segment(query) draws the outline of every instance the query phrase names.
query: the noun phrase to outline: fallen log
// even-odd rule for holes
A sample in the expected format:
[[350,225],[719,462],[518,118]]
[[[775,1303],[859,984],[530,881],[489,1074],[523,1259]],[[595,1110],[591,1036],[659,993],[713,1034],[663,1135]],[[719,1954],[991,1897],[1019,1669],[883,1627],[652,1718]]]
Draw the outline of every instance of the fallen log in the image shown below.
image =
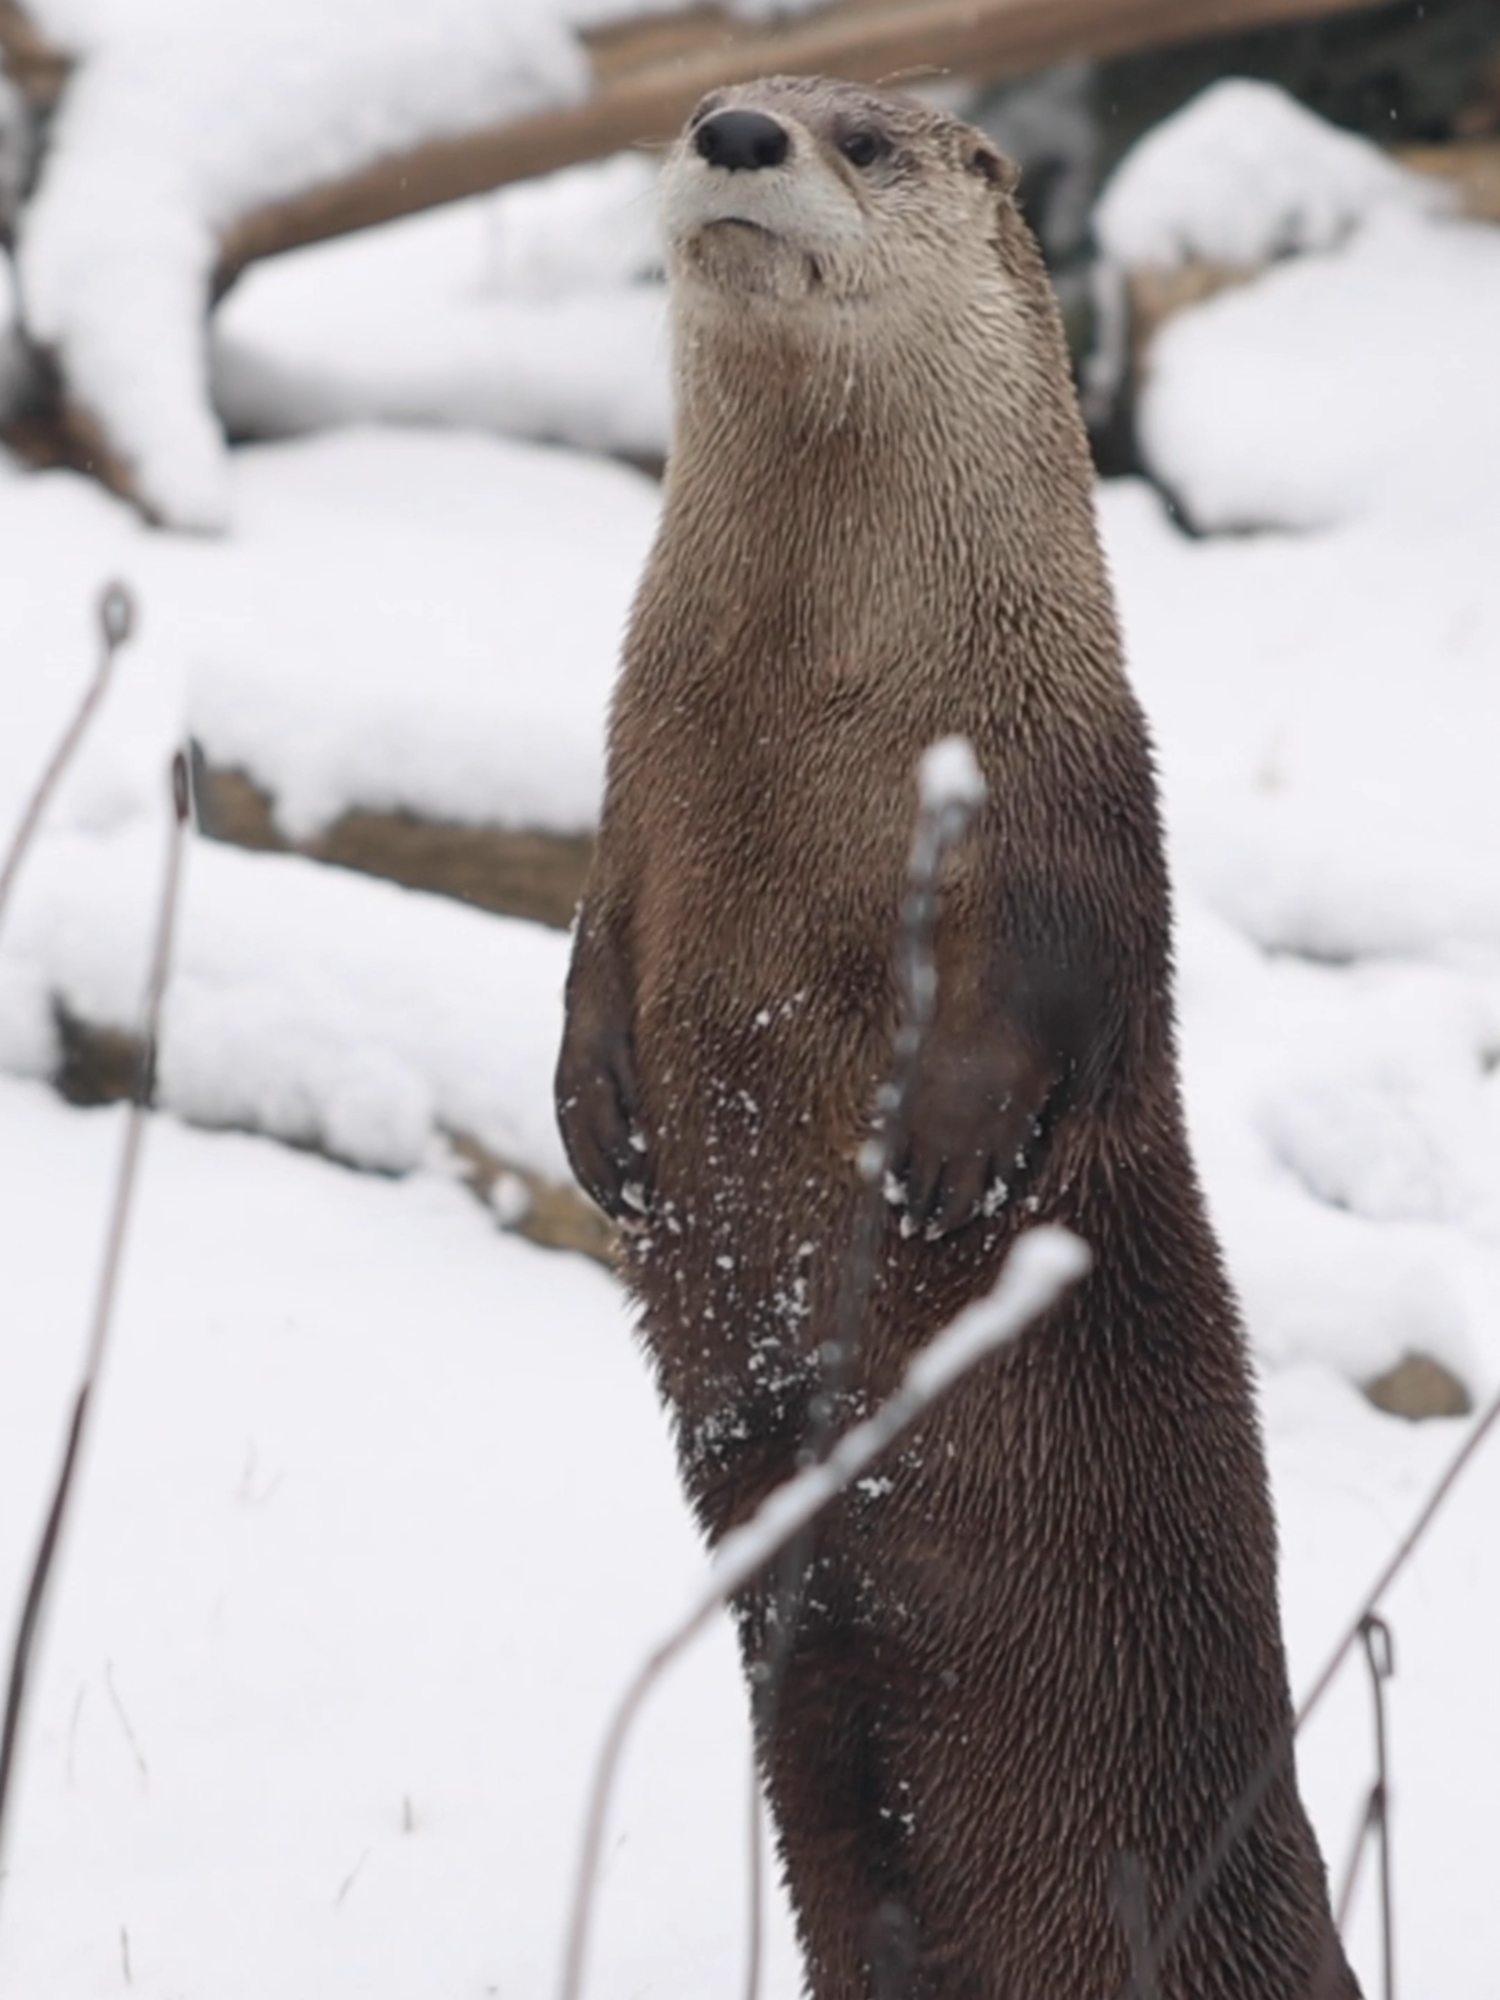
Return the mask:
[[620,25],[585,36],[599,86],[584,103],[382,158],[361,171],[241,217],[223,233],[217,283],[220,293],[249,262],[633,146],[661,145],[669,140],[698,98],[711,88],[773,72],[825,72],[873,83],[955,73],[988,79],[1025,74],[1066,59],[1111,55],[1238,29],[1355,11],[1370,0],[1218,0],[1208,9],[1198,0],[837,0],[812,14],[763,23],[738,22],[714,8]]
[[[472,1136],[456,1130],[442,1134],[458,1179],[485,1207],[502,1230],[524,1237],[540,1247],[581,1254],[611,1270],[615,1264],[615,1230],[606,1217],[574,1183],[550,1181],[524,1167],[500,1158]],[[59,1057],[51,1081],[58,1094],[70,1105],[90,1109],[129,1100],[136,1090],[144,1051],[140,1038],[131,1032],[83,1020],[59,1000],[53,1005]]]
[[593,844],[590,834],[431,821],[405,812],[352,808],[319,834],[299,842],[288,837],[276,823],[274,800],[244,771],[200,762],[194,776],[202,830],[207,837],[255,850],[299,853],[310,859],[394,881],[404,887],[447,896],[494,913],[520,917],[565,931],[571,923],[582,891]]

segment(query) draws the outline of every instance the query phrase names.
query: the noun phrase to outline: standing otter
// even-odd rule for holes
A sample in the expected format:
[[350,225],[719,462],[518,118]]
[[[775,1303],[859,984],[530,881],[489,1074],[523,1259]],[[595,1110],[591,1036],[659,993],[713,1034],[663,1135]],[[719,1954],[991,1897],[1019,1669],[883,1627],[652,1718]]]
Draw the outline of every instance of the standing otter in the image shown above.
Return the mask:
[[[1125,1856],[1157,1924],[1291,1720],[1276,1598],[1274,1529],[1241,1328],[1191,1165],[1178,1092],[1170,987],[1169,900],[1148,736],[1125,677],[1059,319],[1036,250],[1011,200],[1014,173],[981,135],[932,109],[819,79],[779,78],[706,98],[664,171],[678,405],[662,523],[630,624],[613,716],[603,824],[577,930],[557,1091],[563,1134],[581,1183],[625,1228],[625,1260],[699,1520],[716,1539],[795,1469],[864,1189],[857,1161],[897,1031],[897,930],[920,752],[953,731],[970,739],[989,798],[942,873],[935,1011],[909,1089],[846,1408],[851,1417],[885,1397],[913,1352],[992,1281],[1015,1235],[1037,1218],[1064,1224],[1092,1246],[1092,1274],[1009,1354],[966,1382],[890,1464],[824,1520],[760,1754],[816,2000],[1113,2000],[1130,1969],[1114,1888]],[[1286,1771],[1168,1951],[1149,1990],[1164,2000],[1353,2000],[1312,1832]],[[736,1606],[751,1677],[774,1638],[771,1580]]]

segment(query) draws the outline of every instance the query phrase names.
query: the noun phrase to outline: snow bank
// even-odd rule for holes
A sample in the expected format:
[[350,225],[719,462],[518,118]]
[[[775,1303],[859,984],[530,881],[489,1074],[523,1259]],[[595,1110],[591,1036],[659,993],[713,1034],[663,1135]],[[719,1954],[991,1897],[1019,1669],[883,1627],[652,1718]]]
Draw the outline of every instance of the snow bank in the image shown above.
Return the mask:
[[1334,535],[1189,541],[1142,484],[1122,481],[1100,490],[1100,517],[1120,598],[1132,671],[1157,733],[1179,906],[1180,996],[1188,1110],[1200,1163],[1258,1353],[1280,1366],[1315,1358],[1358,1381],[1380,1374],[1409,1350],[1434,1353],[1475,1389],[1500,1378],[1500,1129],[1494,1067],[1500,1039],[1500,815],[1492,768],[1500,729],[1500,683],[1490,669],[1500,628],[1500,581],[1484,552],[1500,535],[1500,507],[1465,519],[1381,517]]
[[473,436],[356,432],[243,455],[237,482],[242,529],[219,577],[232,579],[200,609],[188,719],[215,762],[243,764],[275,794],[287,830],[307,834],[353,803],[456,820],[579,831],[594,824],[602,781],[604,719],[629,601],[654,528],[659,496],[653,483],[623,468]]
[[[576,831],[594,823],[604,716],[624,612],[656,516],[656,488],[627,470],[486,438],[357,433],[235,455],[241,529],[232,544],[165,538],[146,532],[127,509],[75,475],[0,475],[0,526],[12,582],[0,602],[0,654],[8,662],[7,728],[0,732],[0,825],[7,835],[94,662],[93,597],[110,574],[128,577],[141,603],[140,636],[122,655],[111,695],[57,803],[0,940],[0,1066],[36,1076],[53,1066],[53,1003],[94,1024],[135,1027],[157,870],[164,773],[170,748],[189,727],[216,762],[244,765],[280,799],[290,831],[306,833],[353,804]],[[566,1175],[549,1099],[567,941],[558,935],[308,863],[203,845],[193,853],[161,1074],[165,1101],[199,1123],[247,1125],[385,1171],[415,1166],[440,1128],[469,1131],[502,1156],[553,1179]]]
[[[39,1667],[7,1861],[0,1976],[6,1990],[67,2000],[126,1988],[152,1996],[314,1994],[337,2000],[552,1990],[590,1760],[609,1700],[703,1571],[662,1422],[618,1292],[597,1269],[505,1239],[466,1195],[432,1176],[387,1183],[237,1136],[191,1133],[163,1119],[151,1130],[113,1347]],[[617,1803],[597,1942],[598,1990],[699,1996],[731,1979],[742,1939],[746,1746],[743,1696],[726,1627],[682,1664],[645,1720]],[[7,1275],[0,1352],[0,1596],[15,1604],[78,1361],[120,1114],[70,1112],[43,1090],[0,1079],[0,1258]],[[770,2000],[796,1994],[795,1962],[776,1899]]]
[[[432,1176],[382,1183],[239,1136],[192,1133],[160,1120],[152,1130],[104,1392],[37,1676],[10,1851],[0,1976],[12,1990],[70,2000],[123,1987],[127,1952],[135,1991],[405,2000],[419,1990],[546,1992],[554,1980],[588,1770],[609,1703],[703,1575],[659,1412],[617,1293],[600,1272],[500,1236],[468,1199]],[[1500,1938],[1483,1776],[1500,1758],[1492,1666],[1500,1625],[1489,1553],[1500,1496],[1500,1456],[1481,1456],[1390,1604],[1400,1667],[1391,1702],[1405,1983],[1458,2000],[1489,2000]],[[743,1953],[745,1701],[722,1626],[674,1670],[637,1732],[612,1821],[590,1990],[686,2000],[736,1987]],[[10,1305],[0,1324],[0,1583],[15,1602],[77,1363],[120,1114],[69,1112],[42,1090],[0,1079],[0,1248]],[[1372,1412],[1321,1370],[1286,1368],[1266,1382],[1266,1429],[1281,1530],[1283,1591],[1294,1687],[1303,1690],[1461,1434],[1452,1423],[1410,1427]],[[1300,1777],[1335,1875],[1370,1775],[1368,1694],[1351,1668],[1299,1744]],[[773,1897],[767,2000],[790,2000],[801,1989],[784,1906]],[[1367,1884],[1352,1943],[1368,1991],[1377,1961]]]
[[277,800],[288,833],[308,835],[355,805],[439,818],[576,831],[593,825],[601,781],[604,717],[628,601],[654,528],[659,498],[653,483],[621,467],[486,437],[358,430],[299,444],[241,450],[231,462],[240,529],[231,543],[168,538],[143,531],[129,510],[74,474],[0,478],[0,535],[7,550],[8,588],[0,597],[0,654],[12,664],[6,729],[0,732],[0,821],[11,822],[93,659],[92,602],[100,583],[117,572],[135,584],[142,605],[141,636],[124,657],[109,708],[58,804],[56,824],[99,830],[155,808],[167,746],[185,724],[217,764],[244,766]]
[[[1212,87],[1141,140],[1121,164],[1095,209],[1095,232],[1117,285],[1122,270],[1201,260],[1248,269],[1271,263],[1259,277],[1176,314],[1153,337],[1135,419],[1143,458],[1201,530],[1312,529],[1400,508],[1460,515],[1500,478],[1500,381],[1492,364],[1491,328],[1500,320],[1500,233],[1451,218],[1452,188],[1399,167],[1366,140],[1331,127],[1271,85],[1231,78]],[[1101,349],[1093,373],[1107,385],[1121,357]]]
[[1137,413],[1143,455],[1199,528],[1340,527],[1337,533],[1188,541],[1152,494],[1131,481],[1103,488],[1099,502],[1135,678],[1157,731],[1178,892],[1186,1095],[1196,1146],[1258,1352],[1281,1367],[1312,1358],[1365,1381],[1413,1350],[1436,1355],[1475,1389],[1500,1379],[1500,1122],[1493,1073],[1500,1042],[1500,816],[1493,753],[1500,736],[1500,588],[1491,554],[1500,539],[1500,406],[1487,329],[1500,318],[1500,235],[1438,214],[1447,199],[1262,84],[1220,84],[1139,144],[1107,190],[1096,217],[1098,238],[1117,265],[1278,262],[1252,282],[1179,314],[1154,336]]
[[657,164],[641,154],[622,153],[601,162],[583,164],[500,190],[485,205],[491,235],[486,286],[499,294],[549,296],[565,291],[634,283],[663,275],[664,253],[656,206]]
[[[416,9],[400,0],[265,0],[251,8],[227,0],[31,0],[37,26],[77,61],[51,131],[40,185],[26,213],[20,251],[31,334],[57,351],[74,399],[100,420],[150,509],[171,526],[221,529],[231,513],[222,439],[210,402],[204,319],[219,234],[236,217],[407,148],[580,99],[589,89],[589,66],[573,31],[638,12],[635,0],[443,0]],[[562,375],[524,320],[499,331],[524,379],[509,392],[497,383],[480,402],[525,433],[633,449],[658,449],[660,426],[644,446],[639,423],[584,422],[576,431],[556,419]],[[447,352],[428,356],[427,389],[414,389],[408,376],[413,343],[411,303],[396,296],[381,301],[407,327],[384,352],[407,357],[406,393],[373,405],[375,414],[454,416],[454,401],[433,387],[446,358],[475,376],[486,321],[446,330]],[[247,382],[230,371],[231,419],[266,429],[273,392],[264,369]],[[755,19],[804,10],[820,0],[732,0],[730,11]],[[528,420],[516,411],[538,389],[545,405]],[[687,0],[659,0],[663,12]]]
[[[192,1122],[260,1131],[378,1171],[405,1172],[422,1162],[441,1130],[469,1132],[502,1158],[555,1180],[568,1178],[551,1100],[568,944],[562,934],[288,856],[254,854],[200,842],[191,855],[160,1057],[161,1100]],[[16,898],[0,948],[0,1068],[31,1071],[55,1000],[88,1024],[136,1029],[162,851],[160,830],[143,826],[109,840],[58,834],[39,843]]]
[[1276,266],[1249,286],[1228,291],[1174,317],[1155,337],[1137,418],[1143,455],[1201,528],[1318,527],[1399,508],[1413,515],[1436,510],[1459,517],[1500,484],[1500,373],[1494,366],[1494,328],[1500,324],[1500,232],[1490,225],[1384,215],[1326,254]]
[[1121,267],[1173,267],[1193,259],[1249,267],[1292,253],[1330,249],[1377,211],[1430,214],[1451,205],[1451,190],[1397,166],[1369,141],[1329,125],[1272,83],[1226,77],[1145,135],[1122,160],[1094,208],[1094,232],[1103,254]]
[[1180,881],[1265,946],[1334,960],[1390,952],[1488,951],[1499,945],[1495,869],[1500,850],[1500,802],[1494,782],[1494,745],[1500,741],[1500,679],[1492,669],[1500,639],[1500,576],[1491,557],[1500,535],[1500,504],[1493,498],[1465,516],[1377,517],[1334,534],[1188,539],[1174,527],[1157,496],[1136,480],[1103,486],[1099,514],[1123,615],[1132,672],[1154,723]]
[[248,270],[216,314],[210,334],[214,402],[233,433],[273,437],[362,419],[467,425],[640,457],[664,456],[671,428],[665,298],[660,284],[639,282],[658,263],[651,166],[633,155],[582,168],[264,262]]
[[261,6],[43,2],[34,9],[41,30],[81,57],[56,115],[41,181],[24,219],[20,256],[31,332],[57,349],[74,397],[101,419],[151,507],[179,527],[218,528],[227,520],[229,498],[219,431],[208,405],[204,336],[205,298],[219,231],[239,213],[356,168],[379,155],[581,97],[588,83],[583,57],[553,9],[537,0],[443,0],[416,10],[397,0],[268,0]]
[[1500,1131],[1490,1073],[1500,1040],[1500,957],[1490,978],[1393,960],[1348,970],[1265,956],[1190,901],[1179,920],[1179,988],[1186,1097],[1194,1147],[1257,1352],[1274,1367],[1315,1360],[1358,1382],[1371,1381],[1411,1351],[1434,1355],[1479,1394],[1500,1380]]

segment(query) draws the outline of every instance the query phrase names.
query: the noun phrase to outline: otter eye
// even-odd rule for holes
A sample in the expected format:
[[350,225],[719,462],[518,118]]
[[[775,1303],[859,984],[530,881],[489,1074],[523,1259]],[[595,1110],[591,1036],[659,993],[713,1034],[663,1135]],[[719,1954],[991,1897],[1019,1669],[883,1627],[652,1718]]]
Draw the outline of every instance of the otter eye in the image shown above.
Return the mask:
[[872,164],[887,148],[881,136],[872,130],[862,128],[847,135],[840,143],[840,149],[846,158],[857,168],[863,168]]

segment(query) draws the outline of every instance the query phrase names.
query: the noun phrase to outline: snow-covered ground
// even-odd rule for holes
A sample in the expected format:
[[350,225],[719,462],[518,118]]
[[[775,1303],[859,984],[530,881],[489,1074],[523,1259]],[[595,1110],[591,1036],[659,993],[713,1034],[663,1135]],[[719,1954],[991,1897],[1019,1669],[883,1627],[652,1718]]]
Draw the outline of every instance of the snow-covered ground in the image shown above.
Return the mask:
[[[687,1595],[699,1563],[623,1304],[598,1270],[508,1239],[445,1171],[439,1133],[458,1128],[544,1174],[562,1170],[547,1103],[565,940],[292,857],[194,847],[153,1132],[114,1351],[40,1670],[0,1916],[0,1990],[32,1995],[533,1996],[552,1982],[586,1769],[611,1692]],[[1260,1357],[1296,1684],[1303,1687],[1464,1430],[1379,1416],[1353,1387],[1414,1348],[1443,1359],[1480,1399],[1500,1385],[1500,477],[1500,404],[1482,326],[1494,321],[1496,234],[1400,203],[1351,204],[1338,230],[1299,229],[1278,186],[1279,242],[1320,246],[1178,320],[1159,341],[1142,411],[1147,448],[1182,509],[1218,534],[1192,540],[1143,481],[1104,488],[1099,510],[1160,758],[1178,883],[1181,1022],[1192,1128]],[[0,932],[0,1589],[12,1603],[36,1527],[80,1347],[121,1113],[68,1110],[47,1089],[55,1000],[98,1025],[132,1025],[162,844],[167,751],[188,726],[217,763],[246,765],[302,834],[356,805],[570,831],[591,821],[612,655],[657,505],[651,483],[622,467],[489,435],[368,425],[232,453],[233,533],[218,542],[160,536],[80,478],[0,464],[0,839],[93,663],[92,594],[119,573],[139,596],[142,628]],[[1499,1449],[1478,1463],[1390,1604],[1399,1988],[1414,2000],[1494,2000],[1500,1951],[1489,1796],[1499,1772]],[[612,1835],[591,1994],[698,1997],[739,1983],[747,1752],[731,1649],[720,1631],[651,1710]],[[506,421],[491,410],[380,404],[396,374],[416,380],[460,320],[441,303],[377,365],[359,345],[381,273],[482,255],[479,206],[271,272],[233,339],[324,376],[327,405],[287,409],[264,370],[277,427],[352,415]],[[1302,1744],[1303,1781],[1336,1869],[1370,1776],[1368,1697],[1352,1667]],[[558,343],[546,392],[575,415],[603,393],[589,357]],[[625,353],[610,398],[660,394],[656,334]],[[1225,213],[1257,166],[1242,124],[1225,135]],[[1126,234],[1180,241],[1149,184]],[[1324,215],[1352,170],[1324,183],[1314,147],[1301,200]],[[770,1994],[796,1992],[795,1962],[778,1917]],[[1377,1965],[1368,1894],[1353,1933],[1367,1981]],[[614,311],[556,284],[539,311]]]

